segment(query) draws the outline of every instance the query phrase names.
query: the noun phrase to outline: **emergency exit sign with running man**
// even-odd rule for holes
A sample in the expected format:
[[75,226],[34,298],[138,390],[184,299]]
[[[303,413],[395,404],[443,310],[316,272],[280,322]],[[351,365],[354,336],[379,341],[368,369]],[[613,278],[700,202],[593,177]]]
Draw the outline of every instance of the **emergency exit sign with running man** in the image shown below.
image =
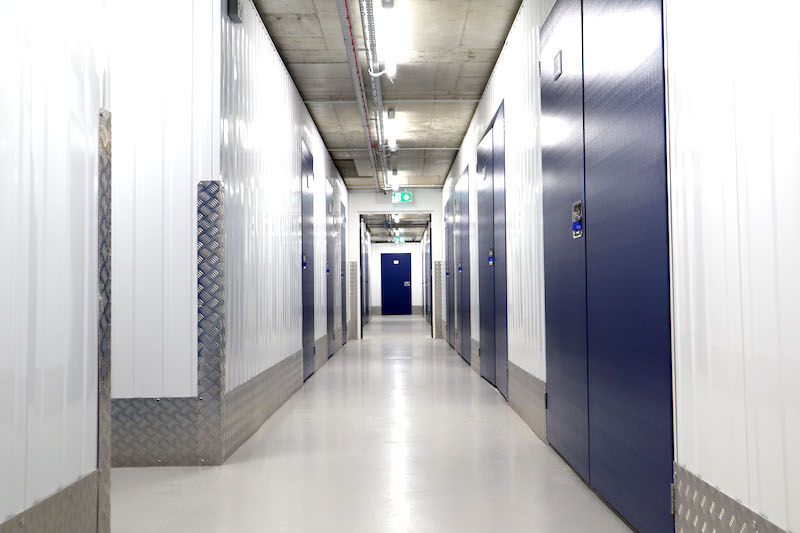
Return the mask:
[[409,191],[402,191],[398,192],[392,192],[392,203],[412,203],[412,193]]

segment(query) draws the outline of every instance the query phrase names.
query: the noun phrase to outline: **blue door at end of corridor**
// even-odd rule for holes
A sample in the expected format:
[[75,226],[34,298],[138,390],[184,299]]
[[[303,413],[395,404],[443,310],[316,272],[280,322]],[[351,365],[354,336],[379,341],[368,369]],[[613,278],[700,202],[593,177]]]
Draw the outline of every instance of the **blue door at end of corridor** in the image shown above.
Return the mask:
[[307,379],[315,371],[314,348],[315,344],[314,331],[314,247],[313,168],[313,157],[304,141],[301,148],[301,197],[302,253],[302,326],[303,364],[303,379]]
[[381,254],[381,302],[383,315],[410,315],[412,310],[411,283],[411,253],[398,253],[396,254]]

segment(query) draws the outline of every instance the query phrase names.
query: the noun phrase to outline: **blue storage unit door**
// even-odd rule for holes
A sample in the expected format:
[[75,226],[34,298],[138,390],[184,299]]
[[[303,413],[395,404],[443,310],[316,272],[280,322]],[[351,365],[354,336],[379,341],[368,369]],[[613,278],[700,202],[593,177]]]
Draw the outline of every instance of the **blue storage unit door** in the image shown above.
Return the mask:
[[336,234],[334,210],[334,189],[332,183],[328,182],[326,184],[326,305],[326,313],[328,358],[334,353],[335,345],[334,305],[336,285],[335,280],[336,275],[335,260]]
[[494,224],[494,282],[495,303],[494,307],[495,319],[495,350],[496,384],[498,389],[504,397],[508,399],[508,356],[507,333],[507,276],[506,243],[505,156],[504,105],[501,104],[495,116],[492,127],[493,135],[493,150]]
[[455,328],[454,285],[454,272],[453,274],[454,252],[453,218],[452,211],[453,199],[452,194],[445,206],[444,218],[445,222],[445,230],[444,234],[445,242],[445,279],[446,301],[446,337],[448,342],[451,346],[455,346],[455,339],[456,335]]
[[314,350],[315,339],[314,334],[314,230],[313,207],[313,157],[304,142],[301,148],[301,197],[302,244],[302,317],[303,371],[304,381],[315,371]]
[[594,488],[640,531],[663,533],[675,531],[669,503],[673,453],[670,307],[664,80],[662,40],[662,4],[660,0],[584,0],[584,42],[586,211],[589,425],[591,481]]
[[480,360],[482,376],[497,387],[504,397],[508,398],[507,315],[507,280],[505,220],[505,156],[504,107],[501,103],[489,129],[479,144],[477,168],[479,280],[480,337],[481,349]]
[[471,323],[470,294],[469,213],[469,172],[466,168],[455,187],[455,221],[458,235],[455,242],[456,246],[456,287],[457,291],[456,300],[458,304],[460,341],[457,349],[466,362],[471,362]]
[[342,335],[341,344],[346,343],[348,338],[347,303],[347,249],[346,245],[347,239],[347,224],[346,209],[343,203],[340,202],[340,213],[341,213],[339,234],[341,243],[341,268],[340,272],[341,280],[341,305],[342,327]]
[[477,157],[478,247],[479,308],[480,328],[480,364],[481,376],[494,385],[496,384],[495,344],[494,275],[494,198],[493,175],[493,136],[491,128],[479,143]]
[[546,360],[548,407],[547,426],[547,440],[585,480],[589,481],[589,434],[586,317],[586,256],[581,213],[584,203],[583,72],[581,0],[558,0],[541,29],[541,119],[544,229]]
[[399,253],[397,254],[381,254],[381,273],[382,315],[411,315],[411,253]]

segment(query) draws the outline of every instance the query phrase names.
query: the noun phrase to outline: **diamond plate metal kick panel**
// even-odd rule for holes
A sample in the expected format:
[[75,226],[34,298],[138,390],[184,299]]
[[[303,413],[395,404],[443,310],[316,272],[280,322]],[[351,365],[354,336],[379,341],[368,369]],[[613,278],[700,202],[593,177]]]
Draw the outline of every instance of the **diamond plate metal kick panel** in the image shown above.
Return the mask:
[[112,197],[112,146],[111,113],[105,109],[100,109],[99,116],[98,174],[98,291],[99,297],[98,318],[98,431],[97,462],[98,466],[97,485],[97,533],[110,533],[110,483],[111,461],[111,307]]
[[678,464],[674,464],[675,502],[675,528],[677,533],[786,533],[786,531],[774,525],[764,518],[707,483]]
[[301,350],[231,391],[224,396],[222,415],[223,456],[226,460],[263,425],[265,421],[301,387],[303,382],[302,354]]
[[0,525],[0,533],[95,533],[98,529],[98,479],[99,473],[97,470],[5,522]]
[[360,307],[358,299],[358,292],[357,287],[359,287],[358,262],[354,261],[350,263],[350,271],[349,273],[350,281],[349,285],[350,289],[349,298],[350,320],[348,324],[348,337],[350,340],[354,340],[358,338],[357,328],[354,326],[358,323],[360,311]]
[[445,339],[445,326],[442,314],[443,297],[442,293],[444,285],[443,262],[437,260],[434,264],[434,309],[435,337],[441,339]]
[[508,369],[509,375],[509,404],[541,440],[547,443],[546,432],[545,389],[545,383],[510,361]]

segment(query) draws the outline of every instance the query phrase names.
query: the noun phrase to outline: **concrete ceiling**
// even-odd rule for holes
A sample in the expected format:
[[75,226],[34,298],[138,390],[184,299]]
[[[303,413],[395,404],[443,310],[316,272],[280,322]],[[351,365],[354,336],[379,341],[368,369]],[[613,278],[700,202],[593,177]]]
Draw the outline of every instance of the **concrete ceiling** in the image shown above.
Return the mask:
[[394,214],[374,214],[362,215],[373,242],[378,243],[393,241],[395,236],[401,236],[405,238],[407,242],[421,242],[424,232],[431,220],[431,215],[427,214],[401,213]]
[[[395,0],[404,3],[409,15],[410,37],[409,59],[399,64],[394,81],[381,77],[384,101],[404,100],[467,99],[466,102],[395,102],[384,105],[396,109],[399,126],[398,142],[400,149],[388,165],[397,170],[400,183],[412,186],[442,186],[456,154],[456,150],[413,150],[413,148],[458,148],[465,133],[522,0]],[[356,189],[375,187],[355,97],[336,0],[255,0],[256,5],[277,48],[304,99],[348,188]],[[357,0],[349,0],[357,47],[364,48]],[[369,79],[364,53],[359,56],[365,83]],[[346,102],[323,102],[339,99]]]

